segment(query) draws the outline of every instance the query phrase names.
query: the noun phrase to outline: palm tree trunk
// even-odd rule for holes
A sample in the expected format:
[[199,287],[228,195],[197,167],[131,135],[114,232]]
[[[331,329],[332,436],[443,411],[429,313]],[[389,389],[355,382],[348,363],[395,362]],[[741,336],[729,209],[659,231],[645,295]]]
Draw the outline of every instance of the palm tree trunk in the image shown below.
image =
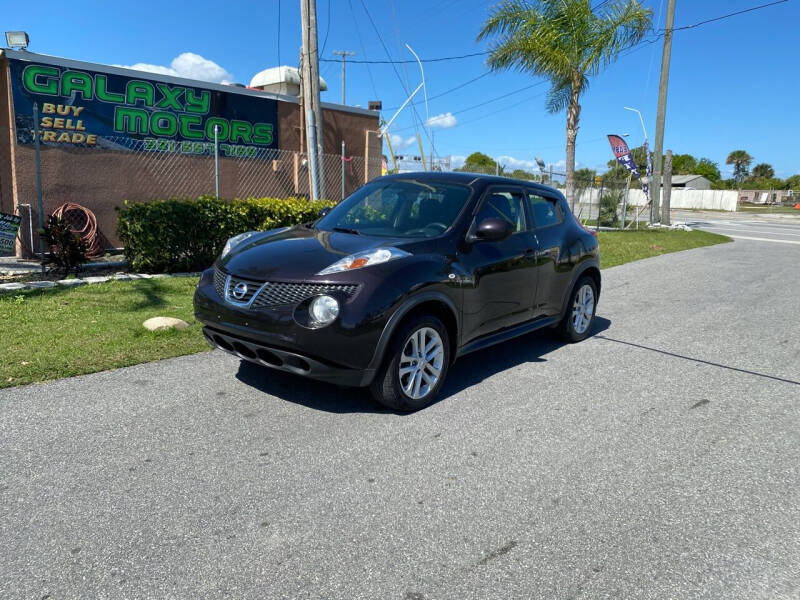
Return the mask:
[[578,125],[581,108],[579,101],[581,89],[581,77],[578,75],[573,78],[569,105],[567,112],[566,137],[567,137],[566,152],[566,165],[565,169],[566,179],[565,183],[566,191],[566,199],[571,209],[575,211],[575,156],[576,140],[578,132]]

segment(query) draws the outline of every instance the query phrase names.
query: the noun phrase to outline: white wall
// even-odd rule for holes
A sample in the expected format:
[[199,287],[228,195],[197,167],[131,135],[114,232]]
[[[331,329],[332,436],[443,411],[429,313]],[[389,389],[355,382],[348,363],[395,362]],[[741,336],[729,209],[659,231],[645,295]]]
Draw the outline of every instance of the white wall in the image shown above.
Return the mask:
[[[682,190],[673,188],[670,203],[672,209],[708,209],[730,211],[736,211],[738,194],[736,190]],[[630,189],[628,203],[633,206],[642,206],[646,204],[646,196],[640,189]],[[581,204],[598,204],[599,189],[585,190],[580,196],[579,200]]]

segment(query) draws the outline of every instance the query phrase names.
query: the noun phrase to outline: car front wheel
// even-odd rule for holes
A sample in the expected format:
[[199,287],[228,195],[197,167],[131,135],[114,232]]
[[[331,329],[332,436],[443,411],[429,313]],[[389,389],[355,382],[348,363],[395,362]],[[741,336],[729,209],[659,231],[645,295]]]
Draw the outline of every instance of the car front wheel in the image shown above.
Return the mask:
[[418,315],[404,324],[394,337],[383,365],[377,374],[371,386],[371,391],[377,402],[393,410],[406,411],[418,410],[431,404],[437,396],[444,382],[450,362],[449,340],[447,330],[441,321],[432,315]]
[[587,275],[579,279],[573,288],[565,316],[559,326],[559,331],[563,339],[569,342],[580,342],[590,335],[594,320],[597,302],[597,287],[594,280]]

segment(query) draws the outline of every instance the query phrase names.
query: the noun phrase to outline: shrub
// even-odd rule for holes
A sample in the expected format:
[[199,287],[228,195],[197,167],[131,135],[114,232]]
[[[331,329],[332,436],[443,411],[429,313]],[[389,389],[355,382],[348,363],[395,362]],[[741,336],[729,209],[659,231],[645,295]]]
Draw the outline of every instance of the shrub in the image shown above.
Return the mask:
[[44,263],[51,266],[54,271],[65,275],[73,271],[77,272],[81,264],[87,260],[87,245],[80,235],[72,231],[68,222],[64,219],[55,215],[50,215],[42,231],[43,237],[50,249],[49,253],[45,258]]
[[619,194],[612,193],[603,195],[600,200],[599,215],[599,224],[602,226],[614,227],[618,225],[618,220],[617,209],[620,201]]
[[118,234],[124,245],[126,258],[133,269],[144,272],[172,272],[201,270],[213,263],[229,237],[250,230],[266,230],[316,220],[322,208],[333,205],[327,201],[309,201],[299,198],[252,198],[227,201],[208,196],[202,196],[196,199],[174,199],[140,203],[125,203],[119,212]]

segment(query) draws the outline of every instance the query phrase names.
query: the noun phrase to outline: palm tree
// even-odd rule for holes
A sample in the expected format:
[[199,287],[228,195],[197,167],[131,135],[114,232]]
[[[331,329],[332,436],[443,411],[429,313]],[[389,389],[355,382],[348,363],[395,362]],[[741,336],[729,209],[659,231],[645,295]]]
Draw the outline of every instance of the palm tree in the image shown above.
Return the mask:
[[747,177],[749,174],[749,167],[753,159],[745,150],[735,150],[729,154],[726,160],[726,164],[730,165],[734,165],[734,177],[740,189],[742,183]]
[[549,79],[551,84],[547,99],[547,108],[552,114],[567,108],[566,131],[566,195],[570,205],[574,207],[575,193],[575,149],[581,106],[578,100],[588,87],[589,79],[616,60],[622,51],[640,42],[651,26],[652,10],[643,8],[638,0],[617,0],[602,3],[602,10],[593,12],[590,0],[505,0],[494,6],[478,37],[492,40],[488,62],[491,69],[516,69]]

